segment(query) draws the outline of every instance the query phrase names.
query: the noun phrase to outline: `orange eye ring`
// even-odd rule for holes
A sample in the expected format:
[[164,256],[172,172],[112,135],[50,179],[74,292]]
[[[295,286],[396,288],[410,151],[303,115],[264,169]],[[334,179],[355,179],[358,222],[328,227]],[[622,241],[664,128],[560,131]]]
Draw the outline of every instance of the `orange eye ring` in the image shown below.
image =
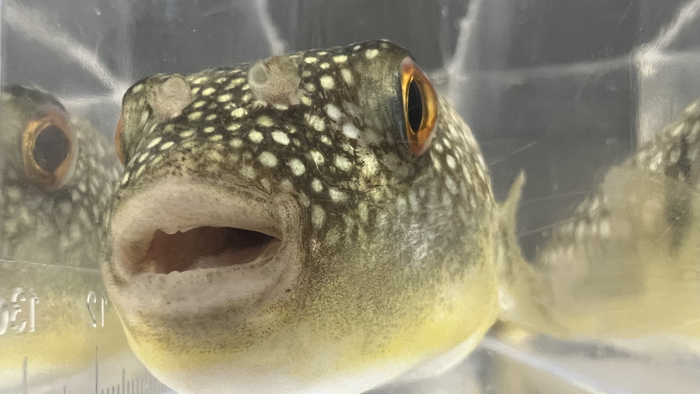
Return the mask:
[[115,143],[116,153],[122,165],[125,165],[125,161],[124,150],[122,145],[123,133],[123,116],[120,116],[118,123],[115,130]]
[[420,155],[425,152],[433,135],[434,128],[437,121],[438,109],[438,102],[437,95],[431,83],[410,57],[406,57],[401,63],[401,82],[405,132],[410,150],[414,155]]
[[22,154],[24,167],[27,178],[35,185],[43,190],[50,191],[58,189],[64,185],[66,180],[72,172],[76,157],[74,146],[75,141],[65,114],[57,111],[48,111],[43,117],[29,121],[23,131],[22,136]]

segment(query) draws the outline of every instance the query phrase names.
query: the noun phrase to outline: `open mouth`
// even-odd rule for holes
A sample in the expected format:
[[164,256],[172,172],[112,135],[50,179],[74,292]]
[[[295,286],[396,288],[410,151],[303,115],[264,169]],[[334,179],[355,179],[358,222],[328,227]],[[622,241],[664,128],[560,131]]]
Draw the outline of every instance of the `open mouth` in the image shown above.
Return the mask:
[[249,311],[288,296],[289,289],[293,288],[301,271],[302,252],[299,228],[301,215],[298,203],[290,196],[257,194],[255,189],[235,186],[223,187],[211,185],[186,176],[168,176],[152,184],[132,190],[115,209],[109,225],[109,260],[105,265],[106,284],[111,296],[136,320],[144,316],[188,316],[236,306]]
[[259,266],[277,257],[285,244],[283,234],[284,223],[280,219],[280,207],[285,204],[274,204],[253,196],[236,195],[222,189],[180,178],[161,182],[143,190],[125,202],[115,214],[110,229],[113,239],[113,258],[117,268],[126,278],[141,274],[163,274],[230,267]]
[[197,269],[213,268],[247,264],[264,256],[273,256],[281,243],[280,239],[260,232],[231,227],[223,227],[203,226],[186,231],[169,234],[160,229],[156,230],[143,261],[135,264],[136,271],[166,274],[176,271],[181,272]]

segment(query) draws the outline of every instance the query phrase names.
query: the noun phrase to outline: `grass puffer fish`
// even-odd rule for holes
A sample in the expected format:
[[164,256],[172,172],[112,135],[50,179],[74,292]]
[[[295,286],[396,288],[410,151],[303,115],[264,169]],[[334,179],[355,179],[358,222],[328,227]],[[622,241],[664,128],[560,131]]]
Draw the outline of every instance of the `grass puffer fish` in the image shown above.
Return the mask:
[[97,345],[101,357],[119,352],[128,352],[128,346],[117,317],[99,305],[104,292],[99,269],[100,237],[105,210],[121,168],[117,156],[104,137],[86,119],[69,114],[61,103],[52,95],[33,89],[17,86],[5,86],[1,92],[0,119],[0,337],[0,390],[18,390],[26,383],[31,391],[82,370],[94,367]]
[[[602,184],[576,208],[571,218],[557,225],[548,241],[538,252],[532,266],[513,257],[507,292],[512,303],[503,317],[535,332],[571,338],[620,339],[663,334],[681,334],[691,338],[700,338],[700,209],[700,100],[687,107],[678,119],[668,125],[652,140],[642,146],[622,163],[609,169]],[[546,311],[546,313],[526,313],[534,310]]]
[[115,193],[103,256],[104,280],[135,352],[158,378],[180,393],[278,392],[358,393],[397,379],[415,379],[450,367],[468,355],[499,315],[496,260],[502,255],[501,228],[486,166],[469,128],[431,84],[406,50],[383,40],[273,57],[249,64],[207,70],[188,75],[158,75],[139,81],[125,92],[116,145],[126,167]]
[[111,196],[113,185],[120,171],[120,166],[114,151],[103,136],[85,119],[69,115],[61,103],[49,94],[19,86],[3,87],[0,123],[1,174],[0,203],[0,258],[21,261],[98,268],[100,245],[99,236],[105,209]]

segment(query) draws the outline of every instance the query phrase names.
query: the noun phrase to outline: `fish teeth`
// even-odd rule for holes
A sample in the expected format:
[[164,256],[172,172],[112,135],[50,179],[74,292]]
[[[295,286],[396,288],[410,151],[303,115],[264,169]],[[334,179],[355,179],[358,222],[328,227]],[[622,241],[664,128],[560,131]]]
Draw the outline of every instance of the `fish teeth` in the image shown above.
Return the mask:
[[169,235],[172,235],[181,230],[179,230],[177,226],[172,226],[174,227],[162,228],[160,230]]

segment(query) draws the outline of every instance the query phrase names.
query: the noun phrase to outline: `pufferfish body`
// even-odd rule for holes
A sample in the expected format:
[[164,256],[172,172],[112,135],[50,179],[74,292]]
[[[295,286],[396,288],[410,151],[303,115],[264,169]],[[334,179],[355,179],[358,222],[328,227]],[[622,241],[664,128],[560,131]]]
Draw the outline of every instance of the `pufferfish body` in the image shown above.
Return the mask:
[[405,49],[386,41],[372,41],[344,47],[307,51],[236,66],[206,70],[188,75],[158,75],[139,81],[125,93],[117,135],[117,149],[126,167],[114,197],[103,256],[103,272],[108,292],[119,313],[133,350],[157,377],[180,393],[277,392],[358,393],[395,380],[409,380],[440,372],[465,358],[499,316],[497,260],[503,255],[502,225],[484,161],[469,128],[433,87]]
[[[698,191],[700,180],[700,100],[691,104],[653,139],[641,147],[621,163],[608,170],[602,183],[577,206],[569,219],[557,224],[531,264],[517,258],[509,259],[511,269],[502,287],[513,302],[502,314],[503,318],[531,331],[566,338],[605,340],[636,338],[651,335],[680,334],[689,338],[700,339],[700,202]],[[528,313],[537,310],[543,313]]]
[[121,168],[117,156],[105,137],[86,119],[68,112],[58,99],[48,93],[20,86],[7,86],[2,88],[0,108],[0,350],[0,391],[13,392],[20,387],[35,389],[39,385],[52,383],[94,366],[97,345],[102,359],[120,352],[128,352],[128,344],[120,329],[117,316],[105,308],[104,292],[99,269],[99,256],[104,214]]

